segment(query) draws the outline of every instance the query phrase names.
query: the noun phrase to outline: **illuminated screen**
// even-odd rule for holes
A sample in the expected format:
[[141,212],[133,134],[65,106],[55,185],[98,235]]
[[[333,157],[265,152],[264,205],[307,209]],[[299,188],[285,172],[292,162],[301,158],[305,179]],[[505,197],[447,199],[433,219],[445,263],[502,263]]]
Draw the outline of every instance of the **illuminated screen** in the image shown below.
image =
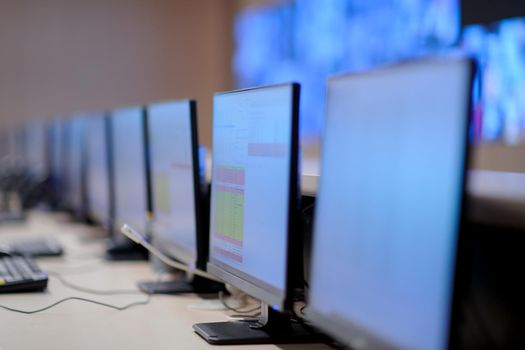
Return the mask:
[[[144,123],[143,116],[143,111],[140,107],[115,110],[112,114],[112,122],[113,164],[115,192],[115,230],[119,232],[121,226],[125,223],[138,230],[144,234],[146,230],[147,196],[145,158]],[[119,234],[118,236],[125,240],[124,236]]]
[[326,129],[323,141],[320,185],[316,207],[309,306],[311,317],[319,327],[359,349],[397,348],[402,349],[446,349],[457,238],[461,208],[470,81],[470,63],[466,60],[423,60],[364,74],[342,76],[328,80]]
[[107,120],[102,116],[91,116],[87,122],[86,153],[87,188],[86,193],[90,216],[99,223],[105,226],[109,224],[110,206],[110,194],[109,175],[107,125]]
[[525,135],[525,18],[504,20],[490,28],[479,25],[465,27],[462,45],[467,52],[475,56],[478,60],[480,72],[475,85],[475,98],[472,133],[474,140],[483,140],[488,141],[501,140],[509,144],[516,144],[524,140]]
[[196,224],[193,164],[192,131],[190,101],[179,101],[177,102],[168,102],[151,105],[148,109],[148,118],[150,138],[151,164],[154,217],[153,226],[153,237],[155,244],[176,258],[190,264],[197,261],[196,240]]
[[67,205],[76,213],[80,213],[83,209],[82,181],[83,175],[84,144],[85,120],[83,117],[78,116],[68,120],[68,128],[67,143],[65,148],[66,152],[66,185],[65,189]]
[[357,0],[336,0],[330,1],[297,0],[280,2],[276,5],[250,6],[235,18],[235,49],[233,65],[237,86],[241,88],[290,81],[301,82],[301,136],[306,137],[317,137],[322,127],[325,108],[325,82],[328,76],[341,72],[361,70],[398,60],[440,51],[454,44],[459,37],[460,29],[459,0],[420,0],[402,1],[380,0],[369,1]]
[[42,181],[47,175],[47,158],[46,150],[47,146],[46,141],[46,130],[44,122],[34,121],[26,126],[26,154],[25,158],[27,161],[27,169],[29,173],[33,178]]
[[292,85],[282,85],[274,87],[219,94],[214,96],[213,141],[213,163],[210,230],[210,262],[227,270],[237,276],[278,293],[284,293],[286,268],[288,225],[292,111]]
[[59,187],[63,178],[64,166],[64,150],[63,150],[65,134],[64,121],[56,119],[50,123],[49,130],[49,136],[50,144],[49,142],[50,158],[50,170],[52,185],[56,190]]

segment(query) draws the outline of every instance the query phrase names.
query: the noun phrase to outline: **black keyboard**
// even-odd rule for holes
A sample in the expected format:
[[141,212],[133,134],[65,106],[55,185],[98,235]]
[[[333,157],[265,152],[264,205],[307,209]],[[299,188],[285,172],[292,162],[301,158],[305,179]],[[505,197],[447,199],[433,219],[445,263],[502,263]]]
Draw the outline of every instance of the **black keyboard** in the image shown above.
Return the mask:
[[9,242],[0,246],[2,250],[7,252],[11,255],[20,255],[38,257],[46,257],[59,256],[63,255],[63,249],[61,244],[57,241],[53,239],[46,238],[44,239],[39,239],[21,240]]
[[0,293],[31,292],[42,291],[46,289],[48,281],[48,274],[40,269],[34,260],[30,257],[18,256],[4,256],[0,258]]

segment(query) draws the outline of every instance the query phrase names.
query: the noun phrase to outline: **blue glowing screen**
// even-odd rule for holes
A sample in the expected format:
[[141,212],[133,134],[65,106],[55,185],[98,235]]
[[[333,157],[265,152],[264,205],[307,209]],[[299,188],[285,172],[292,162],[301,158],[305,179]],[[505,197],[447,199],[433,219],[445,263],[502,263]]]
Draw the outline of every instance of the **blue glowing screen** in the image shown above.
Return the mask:
[[249,7],[237,17],[235,25],[235,41],[236,45],[233,66],[238,88],[292,81],[301,82],[301,133],[303,137],[317,137],[323,124],[326,79],[329,75],[345,71],[360,70],[389,62],[439,51],[455,43],[460,35],[459,0],[405,0],[401,1],[383,0],[370,1],[364,0],[333,0],[320,2],[311,0],[298,0],[270,6]]
[[522,140],[525,133],[525,19],[517,18],[503,21],[490,28],[479,25],[470,26],[465,28],[463,36],[462,45],[465,51],[477,57],[479,66],[479,74],[475,85],[473,123],[473,140],[503,140],[507,143],[513,144]]

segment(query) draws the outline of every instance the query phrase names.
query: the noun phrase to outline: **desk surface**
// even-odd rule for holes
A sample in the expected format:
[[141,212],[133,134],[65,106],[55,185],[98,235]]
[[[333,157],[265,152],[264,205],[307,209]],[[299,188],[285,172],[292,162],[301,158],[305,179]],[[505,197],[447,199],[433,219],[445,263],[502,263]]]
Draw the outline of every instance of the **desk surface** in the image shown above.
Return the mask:
[[[193,323],[225,321],[226,311],[210,311],[196,310],[191,306],[203,302],[195,295],[180,296],[153,296],[149,304],[134,307],[123,312],[80,301],[69,301],[39,314],[25,315],[0,309],[0,349],[130,349],[240,349],[330,349],[322,344],[303,345],[225,346],[218,347],[209,345],[192,331]],[[70,282],[97,290],[134,289],[137,281],[152,280],[156,278],[149,264],[145,262],[106,262],[101,257],[104,241],[100,232],[95,228],[70,222],[62,215],[33,212],[25,224],[0,224],[0,242],[9,240],[44,236],[57,238],[66,248],[65,257],[40,259],[39,263],[44,269],[59,273]],[[51,275],[47,292],[41,293],[0,295],[0,304],[26,310],[42,307],[69,296],[79,296],[121,306],[134,301],[144,300],[145,296],[139,294],[135,295],[102,296],[78,292],[65,286]]]

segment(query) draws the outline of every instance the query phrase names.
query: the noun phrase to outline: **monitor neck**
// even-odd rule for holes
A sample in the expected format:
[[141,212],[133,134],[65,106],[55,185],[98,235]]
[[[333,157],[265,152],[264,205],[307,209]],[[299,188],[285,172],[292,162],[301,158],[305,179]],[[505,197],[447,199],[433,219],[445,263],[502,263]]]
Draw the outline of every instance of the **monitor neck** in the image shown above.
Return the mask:
[[257,322],[252,325],[251,328],[264,330],[269,333],[281,332],[285,332],[291,328],[291,319],[289,314],[276,311],[267,304],[262,301],[260,315]]

